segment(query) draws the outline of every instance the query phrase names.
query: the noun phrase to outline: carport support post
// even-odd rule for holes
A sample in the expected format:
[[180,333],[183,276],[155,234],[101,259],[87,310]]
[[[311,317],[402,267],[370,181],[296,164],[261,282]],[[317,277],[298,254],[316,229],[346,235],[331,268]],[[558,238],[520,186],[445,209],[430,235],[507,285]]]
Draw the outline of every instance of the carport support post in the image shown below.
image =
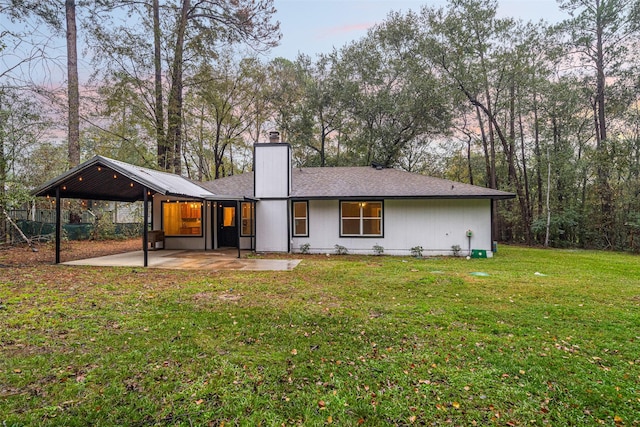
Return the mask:
[[144,218],[143,223],[143,257],[144,259],[143,264],[144,268],[148,266],[148,212],[149,211],[148,204],[148,189],[145,187],[143,187],[143,214]]
[[242,223],[241,222],[241,216],[242,214],[241,209],[241,205],[240,200],[236,201],[236,223],[237,237],[237,241],[238,253],[237,258],[241,258],[240,240]]
[[55,244],[55,263],[58,264],[60,263],[61,236],[61,203],[60,190],[59,185],[56,189],[56,198],[55,202],[56,206],[55,209],[56,213]]

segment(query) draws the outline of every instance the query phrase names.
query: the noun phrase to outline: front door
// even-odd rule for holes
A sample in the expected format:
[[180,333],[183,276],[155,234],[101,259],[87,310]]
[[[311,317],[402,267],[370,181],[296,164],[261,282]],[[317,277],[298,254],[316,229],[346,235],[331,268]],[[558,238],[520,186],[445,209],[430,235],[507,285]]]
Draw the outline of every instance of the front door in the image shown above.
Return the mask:
[[236,202],[218,202],[217,211],[217,218],[218,226],[217,224],[218,238],[218,247],[237,247],[238,242],[237,225],[237,221]]

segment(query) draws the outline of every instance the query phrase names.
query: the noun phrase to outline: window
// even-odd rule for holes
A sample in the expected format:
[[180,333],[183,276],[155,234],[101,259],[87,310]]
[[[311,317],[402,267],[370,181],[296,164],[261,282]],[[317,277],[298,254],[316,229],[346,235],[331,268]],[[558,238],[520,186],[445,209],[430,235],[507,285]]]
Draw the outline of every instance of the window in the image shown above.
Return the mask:
[[341,236],[382,236],[382,211],[383,203],[380,201],[364,201],[350,202],[343,201],[341,204]]
[[235,206],[231,206],[229,207],[225,206],[224,208],[223,206],[223,226],[226,227],[234,227],[235,225],[235,210],[236,210]]
[[163,220],[162,222],[165,236],[202,236],[202,212],[203,204],[200,202],[163,202],[162,206]]
[[241,236],[253,236],[254,210],[254,204],[250,202],[241,202]]
[[300,201],[298,202],[293,202],[292,209],[293,207],[293,235],[299,237],[308,237],[309,233],[308,228],[308,201]]

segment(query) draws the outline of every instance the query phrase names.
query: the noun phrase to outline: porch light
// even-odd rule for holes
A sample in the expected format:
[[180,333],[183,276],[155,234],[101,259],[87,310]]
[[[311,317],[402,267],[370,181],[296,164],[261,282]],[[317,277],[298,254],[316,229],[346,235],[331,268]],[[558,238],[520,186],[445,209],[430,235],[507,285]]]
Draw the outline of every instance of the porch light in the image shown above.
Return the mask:
[[64,186],[63,185],[62,190],[66,190],[67,188],[68,187]]
[[133,188],[134,187],[134,183],[130,183],[130,187]]
[[77,179],[79,179],[79,181],[83,181],[83,178],[81,176]]
[[117,179],[117,176],[114,172],[113,177],[115,179]]
[[102,169],[99,165],[97,168],[97,169],[99,172],[103,170]]

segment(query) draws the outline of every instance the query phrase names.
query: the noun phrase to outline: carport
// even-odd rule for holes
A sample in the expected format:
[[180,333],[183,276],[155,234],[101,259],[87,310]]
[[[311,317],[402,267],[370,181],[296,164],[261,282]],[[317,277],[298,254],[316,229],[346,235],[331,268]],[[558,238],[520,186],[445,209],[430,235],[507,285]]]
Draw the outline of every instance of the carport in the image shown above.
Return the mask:
[[[89,160],[42,185],[33,191],[34,196],[54,199],[56,216],[55,235],[55,263],[60,264],[61,231],[62,225],[62,199],[71,199],[126,202],[143,201],[143,243],[144,266],[148,267],[149,219],[149,203],[156,194],[169,197],[186,198],[201,201],[204,205],[207,201],[232,200],[239,205],[241,200],[213,194],[195,183],[178,175],[137,166],[100,156],[96,156]],[[240,248],[238,244],[238,257],[240,257]]]

